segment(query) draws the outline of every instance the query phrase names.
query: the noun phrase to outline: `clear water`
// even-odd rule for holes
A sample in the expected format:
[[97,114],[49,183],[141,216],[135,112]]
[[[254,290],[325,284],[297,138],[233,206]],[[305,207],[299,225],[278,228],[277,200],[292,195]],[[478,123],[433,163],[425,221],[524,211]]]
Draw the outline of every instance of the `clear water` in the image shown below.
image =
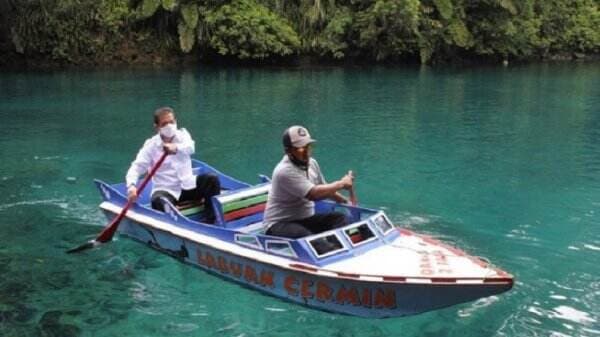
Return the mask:
[[[0,73],[0,336],[536,336],[600,336],[600,63],[496,68],[456,69],[327,68],[303,70],[216,69],[24,73]],[[65,251],[95,236],[107,222],[98,210],[99,197],[91,180],[120,181],[143,140],[152,134],[151,112],[160,105],[172,105],[178,113],[179,125],[188,128],[197,142],[198,157],[243,180],[257,181],[257,173],[269,173],[281,156],[280,137],[284,128],[297,123],[305,125],[319,142],[315,152],[327,177],[333,181],[352,168],[357,176],[357,194],[362,205],[384,208],[396,223],[454,244],[475,255],[483,256],[516,276],[515,289],[503,295],[416,316],[382,320],[369,320],[320,312],[270,297],[225,281],[124,238],[80,255],[66,255]]]

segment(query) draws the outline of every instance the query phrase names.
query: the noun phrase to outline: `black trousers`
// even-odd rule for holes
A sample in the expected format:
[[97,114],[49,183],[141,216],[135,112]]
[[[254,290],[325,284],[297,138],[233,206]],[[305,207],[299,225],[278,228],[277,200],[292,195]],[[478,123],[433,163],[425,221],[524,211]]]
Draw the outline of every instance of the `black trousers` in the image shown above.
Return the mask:
[[209,173],[196,176],[196,188],[189,190],[183,190],[178,200],[176,200],[174,196],[167,192],[159,190],[154,192],[151,197],[151,202],[152,208],[160,211],[164,211],[164,205],[161,198],[165,198],[170,201],[173,205],[187,201],[200,201],[204,198],[206,221],[212,223],[215,219],[214,210],[212,204],[212,196],[220,194],[221,187],[218,178],[215,174]]
[[291,222],[287,222],[277,223],[273,225],[267,230],[266,234],[276,236],[291,238],[298,238],[342,227],[348,224],[347,218],[343,213],[337,212],[329,212],[331,213],[314,214],[313,216]]

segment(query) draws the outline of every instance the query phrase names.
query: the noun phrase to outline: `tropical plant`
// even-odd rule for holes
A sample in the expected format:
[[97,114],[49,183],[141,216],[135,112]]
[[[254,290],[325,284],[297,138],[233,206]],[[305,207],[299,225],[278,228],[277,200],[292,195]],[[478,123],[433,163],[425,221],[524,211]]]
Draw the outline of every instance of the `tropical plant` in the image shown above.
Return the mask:
[[419,28],[419,55],[422,63],[427,63],[433,58],[442,59],[450,59],[454,57],[460,52],[470,49],[474,44],[473,37],[465,24],[465,17],[464,8],[460,2],[449,0],[423,0],[421,3],[421,12]]
[[420,4],[419,0],[375,0],[371,5],[364,10],[356,13],[355,20],[353,27],[357,36],[356,45],[366,54],[373,57],[377,61],[384,60],[390,57],[396,57],[405,54],[414,54],[418,49],[418,31],[420,8]]
[[474,57],[482,59],[551,57],[565,55],[599,54],[600,50],[600,8],[597,0],[287,0],[0,0],[0,50],[4,53],[8,47],[13,52],[70,63],[88,63],[103,59],[139,59],[123,56],[123,49],[133,55],[152,55],[215,51],[219,54],[242,59],[260,59],[290,55],[312,54],[338,59],[359,57],[379,61],[408,57],[419,58],[424,63]]
[[33,0],[15,4],[15,13],[17,18],[13,30],[13,41],[18,41],[23,51],[32,54],[49,55],[56,60],[78,63],[84,63],[111,48],[113,42],[119,39],[121,30],[126,26],[129,10],[128,12],[128,0]]
[[275,14],[267,8],[251,0],[234,0],[229,4],[223,5],[216,9],[208,11],[205,16],[206,32],[202,37],[208,45],[222,55],[236,56],[241,59],[254,59],[289,55],[295,53],[300,45],[299,37],[286,20]]
[[319,44],[315,48],[322,55],[329,55],[336,59],[344,58],[347,54],[350,48],[350,43],[351,39],[350,35],[352,31],[353,17],[351,10],[347,7],[338,7],[335,11],[332,18],[323,31],[320,36]]

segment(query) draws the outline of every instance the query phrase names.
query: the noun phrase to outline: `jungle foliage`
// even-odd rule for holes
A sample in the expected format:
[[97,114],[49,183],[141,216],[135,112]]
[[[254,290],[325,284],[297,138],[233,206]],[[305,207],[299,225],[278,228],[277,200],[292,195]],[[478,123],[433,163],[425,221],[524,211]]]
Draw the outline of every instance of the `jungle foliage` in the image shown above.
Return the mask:
[[145,55],[169,55],[199,57],[206,55],[220,55],[241,59],[265,59],[308,55],[325,59],[360,59],[376,61],[417,60],[423,63],[458,60],[467,58],[488,60],[566,57],[599,54],[600,47],[600,10],[598,0],[284,0],[0,0],[0,47],[27,56],[35,56],[73,64],[120,60],[131,62]]

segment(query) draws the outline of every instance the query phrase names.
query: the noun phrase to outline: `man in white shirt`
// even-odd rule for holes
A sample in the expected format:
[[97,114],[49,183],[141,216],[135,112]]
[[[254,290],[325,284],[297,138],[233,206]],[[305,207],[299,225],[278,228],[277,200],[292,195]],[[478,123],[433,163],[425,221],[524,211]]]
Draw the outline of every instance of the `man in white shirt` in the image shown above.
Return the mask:
[[186,129],[178,129],[173,109],[168,107],[158,108],[154,113],[154,127],[158,134],[146,140],[126,174],[128,197],[129,201],[136,201],[138,196],[136,185],[138,178],[146,173],[160,158],[164,150],[169,154],[152,178],[153,185],[151,195],[151,207],[164,212],[163,197],[175,205],[185,201],[205,201],[205,220],[209,223],[214,223],[214,214],[211,197],[220,193],[220,184],[218,178],[214,173],[195,176],[192,173],[191,155],[195,153],[195,143]]
[[312,145],[315,141],[303,126],[292,126],[284,131],[283,140],[285,155],[273,171],[271,189],[269,193],[263,221],[267,227],[267,234],[291,238],[297,238],[341,227],[347,224],[346,216],[339,212],[332,212],[315,214],[314,201],[328,198],[340,203],[348,203],[347,199],[337,191],[352,188],[354,178],[351,170],[338,181],[326,183],[316,159],[311,158],[312,150]]

